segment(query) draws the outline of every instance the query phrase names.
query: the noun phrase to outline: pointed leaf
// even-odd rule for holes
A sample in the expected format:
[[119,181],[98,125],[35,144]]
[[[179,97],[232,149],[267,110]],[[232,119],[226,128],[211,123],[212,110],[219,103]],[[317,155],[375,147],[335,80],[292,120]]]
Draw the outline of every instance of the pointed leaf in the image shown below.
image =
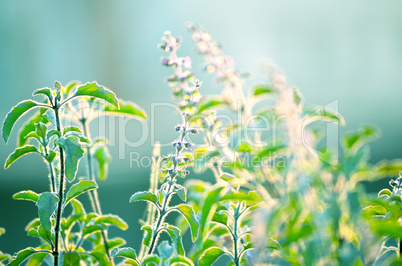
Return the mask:
[[176,184],[174,190],[180,198],[182,201],[186,202],[187,200],[187,189],[184,187],[178,184]]
[[171,225],[168,225],[165,230],[166,230],[172,240],[172,241],[175,246],[176,250],[179,255],[185,255],[185,251],[184,250],[182,241],[181,230],[175,226]]
[[61,146],[64,151],[65,155],[65,170],[66,178],[71,182],[74,180],[76,175],[79,161],[82,157],[84,153],[84,151],[79,143],[77,138],[73,136],[70,136],[66,138],[59,138],[56,142],[56,144]]
[[103,223],[107,225],[114,225],[123,230],[129,229],[127,223],[118,216],[116,215],[109,214],[107,215],[103,215],[95,220],[95,224]]
[[47,98],[50,100],[48,101],[52,101],[53,97],[52,93],[50,88],[46,87],[44,88],[36,89],[33,93],[32,95],[35,96],[41,94],[47,96]]
[[82,180],[77,183],[71,186],[71,187],[67,193],[66,196],[65,205],[67,205],[69,201],[88,191],[99,188],[95,181],[89,180]]
[[22,101],[12,108],[10,112],[8,113],[7,114],[2,127],[2,136],[5,142],[6,143],[7,143],[11,132],[14,125],[17,120],[26,112],[32,108],[38,106],[38,103],[34,101],[30,100],[24,100],[26,101]]
[[139,106],[131,101],[127,101],[119,100],[119,107],[121,108],[117,109],[115,106],[108,105],[104,107],[104,111],[108,114],[115,115],[127,115],[137,119],[142,119],[146,120],[147,118],[146,112]]
[[6,161],[5,165],[5,169],[6,169],[13,163],[21,157],[27,154],[34,152],[38,152],[37,148],[35,146],[29,145],[25,145],[27,146],[20,147],[15,150],[12,154],[10,154]]
[[225,253],[223,249],[216,247],[212,247],[205,250],[205,251],[200,258],[198,266],[209,266],[213,264],[219,257]]
[[203,111],[211,109],[211,108],[216,109],[216,107],[223,105],[227,105],[227,103],[223,98],[219,97],[208,97],[202,100],[201,100],[198,106],[199,106],[197,113],[198,114],[202,113]]
[[68,127],[64,127],[63,130],[63,135],[64,135],[69,132],[77,132],[82,134],[81,130],[78,127],[74,126],[66,126]]
[[84,238],[85,238],[89,235],[95,232],[105,230],[107,228],[106,225],[102,224],[95,224],[93,225],[86,225],[88,226],[84,227],[83,232]]
[[49,192],[45,192],[41,194],[40,193],[37,203],[38,211],[41,224],[45,229],[50,231],[51,229],[51,217],[52,215],[55,211],[56,210],[59,199],[59,198],[56,193]]
[[29,257],[34,254],[38,252],[39,251],[31,247],[30,247],[20,251],[15,255],[12,257],[11,258],[8,265],[12,266],[16,266],[20,265]]
[[40,122],[46,123],[50,122],[43,116],[44,112],[45,114],[46,108],[39,108],[35,115],[28,119],[27,123],[22,126],[18,134],[19,134],[18,141],[18,147],[24,146],[27,142],[28,141],[27,136],[30,132],[34,132],[36,129],[35,124],[36,124]]
[[184,217],[187,221],[189,225],[191,230],[192,240],[193,242],[197,239],[198,235],[199,227],[200,225],[197,219],[194,211],[192,207],[188,205],[184,204],[181,204],[175,207],[175,209],[179,211]]
[[137,192],[131,196],[130,200],[128,201],[131,203],[137,201],[148,201],[154,203],[156,206],[157,204],[157,197],[154,193],[147,191],[140,191],[142,192]]
[[127,247],[123,248],[117,248],[112,251],[112,256],[117,257],[122,257],[135,260],[137,259],[137,257],[136,253],[134,249],[130,247]]
[[50,254],[46,252],[39,252],[41,253],[36,253],[30,257],[26,264],[26,266],[36,266],[43,265],[43,262],[46,257],[46,256],[50,256]]
[[169,264],[172,266],[180,265],[181,266],[185,265],[190,266],[194,266],[194,263],[188,258],[184,256],[175,256],[175,257],[169,260]]
[[95,149],[95,153],[94,153],[96,161],[98,162],[99,170],[99,177],[101,180],[105,180],[107,176],[108,170],[108,166],[111,161],[112,158],[109,152],[107,147],[103,146],[99,147],[96,147]]
[[149,247],[151,239],[153,234],[153,230],[151,226],[147,225],[145,225],[141,227],[141,230],[145,230],[146,232],[146,234],[144,238],[142,243],[144,243],[142,244]]
[[27,191],[21,191],[13,195],[13,199],[20,200],[25,200],[32,201],[36,203],[37,203],[39,197],[38,194],[30,190],[25,190]]
[[88,82],[78,87],[77,90],[73,95],[74,97],[79,96],[90,96],[102,99],[108,102],[117,108],[119,107],[118,101],[115,94],[110,90],[100,85],[95,82]]
[[389,189],[383,189],[378,193],[378,197],[388,197],[386,196],[390,197],[392,194],[392,193]]

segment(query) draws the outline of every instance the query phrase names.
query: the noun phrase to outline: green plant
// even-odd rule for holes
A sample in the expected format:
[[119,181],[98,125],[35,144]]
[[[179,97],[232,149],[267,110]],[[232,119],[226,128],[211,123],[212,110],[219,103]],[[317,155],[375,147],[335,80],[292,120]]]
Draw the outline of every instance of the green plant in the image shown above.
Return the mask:
[[[114,93],[108,89],[94,82],[81,85],[75,82],[71,83],[64,87],[58,82],[55,82],[54,89],[44,88],[34,91],[33,95],[45,95],[45,101],[41,102],[30,100],[22,101],[8,113],[3,123],[2,132],[3,139],[7,142],[14,125],[20,117],[33,108],[39,108],[37,114],[21,130],[19,140],[19,146],[8,158],[4,167],[7,168],[22,156],[31,153],[36,153],[42,156],[49,168],[50,186],[50,192],[45,192],[38,194],[29,190],[16,193],[13,198],[32,201],[37,205],[39,218],[32,221],[27,227],[28,235],[40,238],[43,245],[35,249],[31,247],[20,251],[10,259],[9,265],[18,265],[30,257],[29,263],[39,263],[52,254],[54,265],[77,263],[81,260],[89,262],[95,260],[104,265],[110,264],[107,249],[110,245],[114,246],[124,244],[124,239],[115,239],[108,243],[105,232],[107,226],[114,225],[123,229],[127,229],[127,224],[116,215],[102,215],[96,193],[97,185],[91,172],[92,166],[91,160],[93,148],[99,163],[99,171],[104,179],[109,159],[105,147],[97,147],[97,140],[91,143],[87,126],[87,122],[94,117],[84,116],[83,109],[79,110],[82,115],[80,121],[84,127],[84,135],[78,127],[71,125],[62,127],[61,115],[72,111],[72,102],[77,98],[83,98],[90,106],[96,102],[96,98],[104,100],[115,107],[103,107],[106,112],[116,112],[119,108],[119,103]],[[87,180],[83,179],[71,186],[65,194],[66,180],[74,182],[80,160],[84,155],[86,149],[87,153],[89,174]],[[95,213],[86,214],[83,205],[75,198],[86,192],[93,193],[93,203]],[[93,251],[86,251],[81,247],[85,239],[94,242]],[[63,218],[63,211],[70,204],[74,209],[70,216]],[[37,146],[26,144],[32,139],[36,140]],[[103,234],[103,246],[99,241],[99,231]],[[79,228],[78,232],[71,232],[76,223]],[[127,105],[123,105],[121,113],[127,112]],[[102,252],[102,248],[107,251]]]

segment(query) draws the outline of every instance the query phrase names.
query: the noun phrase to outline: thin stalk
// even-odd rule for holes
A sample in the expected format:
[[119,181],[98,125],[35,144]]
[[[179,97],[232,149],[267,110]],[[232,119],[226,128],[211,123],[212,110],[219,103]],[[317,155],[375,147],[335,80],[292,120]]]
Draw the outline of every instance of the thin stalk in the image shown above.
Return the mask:
[[239,214],[240,204],[241,203],[239,203],[234,214],[234,228],[233,233],[234,251],[234,262],[236,266],[240,266],[240,257],[238,251],[238,242],[239,238],[238,233],[238,220],[241,214],[240,212]]
[[[102,215],[102,213],[99,199],[98,194],[96,189],[89,191],[89,195],[92,207],[95,213],[99,214],[97,215]],[[88,176],[90,180],[95,181],[95,178],[93,174],[92,163],[92,159],[90,151],[90,147],[86,147],[87,158],[87,162]],[[110,255],[109,247],[107,241],[107,232],[106,230],[102,230],[101,232],[104,245],[106,253],[109,259],[111,258]],[[89,140],[90,138],[90,134],[88,126],[88,123],[86,119],[81,119],[80,121],[83,128],[84,134]]]
[[153,251],[155,247],[157,236],[158,236],[160,227],[165,217],[167,208],[167,204],[170,198],[170,191],[173,186],[169,181],[168,186],[167,192],[168,190],[168,192],[163,202],[162,209],[160,210],[158,219],[154,233],[152,237],[151,243],[149,249],[147,253],[148,255],[152,254]]
[[[62,211],[63,197],[64,188],[65,176],[64,153],[62,147],[60,146],[59,145],[60,161],[60,174],[59,195],[59,201],[57,211],[55,226],[55,247],[53,252],[54,260],[54,265],[56,266],[58,265],[59,251],[59,240],[60,224]],[[59,108],[57,105],[57,101],[53,109],[55,113],[55,114],[57,130],[61,133],[61,125],[59,115]]]

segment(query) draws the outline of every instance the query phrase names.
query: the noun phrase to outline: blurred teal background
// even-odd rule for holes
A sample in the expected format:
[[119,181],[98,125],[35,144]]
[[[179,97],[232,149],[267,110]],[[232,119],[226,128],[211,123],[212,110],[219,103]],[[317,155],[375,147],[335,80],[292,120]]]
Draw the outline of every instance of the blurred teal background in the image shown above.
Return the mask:
[[[180,54],[193,56],[193,69],[203,82],[203,94],[217,94],[221,91],[202,70],[202,59],[193,53],[195,46],[183,24],[188,21],[203,25],[224,48],[225,53],[234,56],[238,69],[253,72],[254,78],[249,84],[265,81],[266,77],[262,68],[262,57],[271,59],[284,70],[290,82],[301,90],[307,102],[324,105],[335,100],[339,100],[339,112],[345,117],[347,124],[339,133],[355,129],[365,123],[377,125],[382,130],[382,138],[372,144],[372,162],[401,157],[402,143],[401,105],[402,93],[402,1],[396,1],[274,1],[209,1],[98,1],[24,1],[0,1],[0,119],[4,118],[7,112],[19,101],[29,98],[34,89],[52,85],[56,79],[64,84],[71,80],[96,81],[114,90],[118,97],[136,102],[150,114],[151,103],[171,101],[170,89],[164,81],[171,71],[160,66],[160,57],[164,54],[156,48],[164,31],[169,30],[176,36],[182,36],[184,40]],[[7,170],[0,169],[0,227],[5,227],[7,231],[0,239],[0,251],[12,253],[37,241],[27,236],[23,228],[36,214],[36,207],[28,202],[12,201],[12,194],[25,189],[42,192],[48,189],[47,170],[40,158],[33,155],[21,159]],[[129,153],[134,151],[143,156],[150,156],[152,151],[150,140],[138,148],[127,147],[122,160],[118,158],[119,146],[110,147],[113,159],[108,180],[100,184],[99,192],[104,212],[119,214],[131,226],[127,232],[111,231],[110,236],[123,235],[131,247],[140,244],[141,234],[138,222],[145,204],[129,204],[128,199],[134,192],[148,188],[149,168],[130,167]],[[160,108],[149,122],[156,124],[155,139],[164,142],[171,142],[176,136],[173,127],[180,120],[173,110]],[[17,129],[7,146],[0,142],[0,165],[15,148]],[[138,122],[129,122],[126,128],[126,136],[133,141],[139,138],[141,126]],[[91,130],[96,130],[96,122]],[[79,172],[85,174],[84,168]]]

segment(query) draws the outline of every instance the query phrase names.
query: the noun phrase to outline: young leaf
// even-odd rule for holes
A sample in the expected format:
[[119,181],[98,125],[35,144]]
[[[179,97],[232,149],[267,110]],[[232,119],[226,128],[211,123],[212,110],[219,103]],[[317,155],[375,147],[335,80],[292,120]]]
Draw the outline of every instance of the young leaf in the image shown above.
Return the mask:
[[51,217],[52,215],[55,211],[56,210],[59,199],[59,198],[56,193],[49,192],[45,192],[41,194],[40,193],[37,203],[38,211],[41,224],[45,229],[50,231],[51,229]]
[[131,196],[130,200],[128,201],[131,203],[137,201],[148,201],[154,203],[156,206],[157,204],[157,197],[154,193],[147,191],[140,191],[142,192],[137,192]]
[[38,231],[39,236],[48,243],[50,244],[53,243],[54,239],[54,235],[52,235],[52,233],[44,228],[43,226],[39,226]]
[[144,238],[142,243],[144,243],[142,244],[149,247],[151,239],[153,234],[153,230],[151,226],[147,225],[145,225],[141,227],[141,230],[145,230],[146,232],[146,234]]
[[347,149],[349,149],[355,152],[360,149],[363,145],[379,137],[380,133],[379,129],[375,127],[371,126],[364,126],[359,130],[355,132],[350,133],[344,136],[343,141],[343,146]]
[[107,228],[106,225],[102,224],[96,224],[92,225],[87,225],[83,230],[83,235],[85,239],[88,235],[89,235],[95,232],[105,230]]
[[197,239],[199,227],[200,225],[197,219],[194,211],[192,207],[188,205],[184,204],[181,204],[175,207],[175,209],[181,213],[187,221],[189,225],[191,230],[192,240],[193,242]]
[[28,266],[36,266],[45,264],[42,262],[45,260],[46,256],[50,256],[50,253],[46,252],[39,252],[41,253],[36,253],[32,255],[26,263],[25,265]]
[[137,257],[136,253],[134,249],[130,247],[127,247],[123,248],[117,248],[112,251],[112,256],[117,257],[122,257],[135,260],[137,259]]
[[388,189],[383,189],[378,193],[378,197],[390,197],[392,194],[392,192]]
[[102,99],[108,102],[117,108],[119,108],[118,100],[117,99],[115,94],[111,91],[103,86],[100,85],[95,82],[88,82],[78,87],[76,92],[73,95],[73,97],[82,96],[90,96]]
[[30,100],[26,100],[19,103],[11,109],[11,111],[7,114],[2,127],[2,136],[5,142],[6,143],[7,143],[11,132],[14,125],[17,120],[26,112],[32,108],[38,106],[38,103],[34,101]]
[[55,114],[53,110],[47,110],[44,114],[43,116],[51,123],[56,126],[56,119]]
[[175,226],[171,225],[168,225],[165,229],[171,238],[173,243],[175,246],[176,250],[179,255],[185,255],[185,251],[184,250],[182,241],[181,230]]
[[220,223],[226,225],[228,225],[228,214],[223,212],[215,212],[212,218],[212,221],[215,222]]
[[81,258],[78,252],[74,251],[68,252],[64,252],[63,250],[60,255],[60,261],[61,265],[66,266],[73,266],[80,265],[80,262]]
[[26,190],[28,191],[21,191],[13,195],[13,199],[20,200],[25,200],[32,201],[36,203],[37,203],[39,197],[38,194],[30,190]]
[[182,201],[186,202],[187,200],[187,189],[184,187],[178,184],[176,184],[174,190],[180,198]]
[[79,143],[77,138],[73,136],[70,136],[66,138],[59,138],[56,142],[56,144],[61,146],[64,151],[65,155],[65,171],[66,177],[71,183],[75,178],[79,161],[83,155],[84,151]]
[[68,127],[64,127],[63,130],[63,135],[64,135],[69,132],[77,132],[82,134],[81,130],[78,127],[74,126],[66,126]]
[[29,247],[18,252],[17,254],[10,258],[9,264],[7,265],[12,266],[16,266],[21,265],[23,261],[24,261],[30,256],[38,252],[37,250],[31,247]]
[[46,123],[45,124],[49,122],[43,115],[46,110],[46,108],[39,108],[35,115],[30,118],[27,122],[27,123],[22,126],[18,134],[19,134],[18,141],[18,147],[24,146],[27,142],[29,140],[25,137],[31,132],[34,132],[36,129],[35,124],[36,124],[40,122]]
[[95,181],[89,180],[82,180],[77,183],[71,186],[71,187],[67,193],[66,196],[65,205],[67,205],[69,201],[88,191],[98,188],[98,186]]
[[257,203],[261,201],[261,198],[256,192],[252,191],[248,193],[243,191],[238,191],[240,192],[231,192],[225,195],[221,198],[222,201],[226,200],[237,201],[245,201],[249,204]]
[[36,152],[38,152],[37,148],[35,146],[29,145],[25,145],[27,146],[20,147],[15,150],[12,154],[10,154],[6,161],[5,165],[5,169],[6,169],[13,163],[21,157],[29,153]]
[[48,98],[50,102],[52,102],[53,96],[50,88],[46,87],[44,88],[36,89],[33,93],[32,95],[35,96],[41,94],[47,96],[47,98]]
[[127,223],[118,216],[110,214],[107,215],[105,215],[101,216],[95,220],[95,224],[103,223],[109,225],[114,225],[123,230],[129,229]]
[[199,106],[199,110],[198,108],[197,114],[199,114],[206,110],[208,110],[212,108],[216,109],[217,106],[226,105],[227,103],[225,100],[220,97],[209,97],[200,101]]
[[103,146],[99,146],[101,147],[96,147],[94,155],[95,155],[95,158],[98,163],[99,169],[99,177],[101,180],[105,180],[107,176],[108,170],[108,166],[112,159],[107,147]]
[[205,251],[200,258],[198,265],[201,266],[209,266],[213,264],[219,257],[225,253],[224,250],[218,247],[212,247],[205,250]]
[[146,120],[147,116],[144,110],[136,104],[130,101],[125,101],[119,100],[119,109],[113,106],[109,105],[108,105],[104,107],[104,111],[108,114],[117,115],[127,115],[137,119],[142,119]]

